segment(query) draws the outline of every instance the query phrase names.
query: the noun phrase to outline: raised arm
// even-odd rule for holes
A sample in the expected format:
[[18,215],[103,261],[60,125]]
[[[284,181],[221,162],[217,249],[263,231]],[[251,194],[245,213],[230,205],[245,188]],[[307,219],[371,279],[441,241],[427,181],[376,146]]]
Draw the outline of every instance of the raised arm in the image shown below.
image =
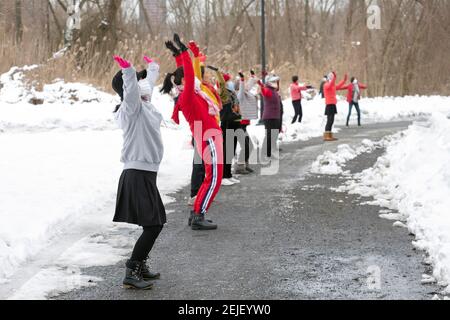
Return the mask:
[[201,69],[200,53],[200,49],[195,41],[190,41],[188,45],[189,48],[193,54],[194,57],[193,62],[194,71],[196,78],[200,80],[200,81],[204,81],[203,80]]
[[[156,82],[159,78],[160,74],[160,67],[155,61],[150,58],[146,56],[145,55],[144,60],[148,65],[147,68],[147,77],[146,79],[150,85],[151,91],[152,94],[155,86],[156,86]],[[151,101],[152,95],[151,93],[150,97],[150,101]]]
[[219,85],[219,94],[222,101],[222,102],[226,103],[230,101],[231,97],[226,87],[226,81],[225,81],[223,73],[216,69],[216,74]]
[[130,114],[137,112],[140,106],[140,96],[138,82],[135,68],[131,64],[131,63],[124,59],[119,56],[115,56],[114,59],[119,65],[122,69],[123,79],[124,99],[122,103],[121,111]]
[[272,92],[264,86],[264,84],[260,81],[258,81],[258,85],[259,85],[261,89],[261,93],[264,97],[268,97],[268,98],[272,97]]
[[241,72],[239,72],[240,79],[239,84],[239,89],[237,95],[239,101],[242,101],[244,97],[245,93],[245,77],[243,73]]
[[342,90],[347,88],[344,86],[348,79],[348,75],[346,73],[345,76],[343,80],[336,85],[336,90]]

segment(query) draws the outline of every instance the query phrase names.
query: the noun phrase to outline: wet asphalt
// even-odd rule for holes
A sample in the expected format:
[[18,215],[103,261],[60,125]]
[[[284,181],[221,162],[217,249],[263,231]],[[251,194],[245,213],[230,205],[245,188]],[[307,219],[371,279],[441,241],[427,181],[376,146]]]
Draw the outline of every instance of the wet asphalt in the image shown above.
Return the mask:
[[[153,290],[144,292],[122,290],[121,281],[124,274],[123,263],[107,267],[83,269],[84,273],[105,279],[95,286],[74,291],[52,298],[81,300],[92,299],[160,300],[169,299],[223,299],[227,300],[306,299],[320,300],[327,299],[430,299],[440,290],[436,285],[421,285],[421,276],[431,270],[423,263],[424,253],[415,250],[411,242],[414,238],[406,229],[393,227],[393,222],[379,218],[381,207],[362,205],[368,199],[329,190],[344,184],[344,176],[321,176],[308,173],[308,169],[317,156],[328,150],[334,151],[339,144],[356,145],[366,138],[376,141],[387,135],[406,129],[410,122],[369,125],[359,128],[341,129],[338,142],[325,144],[319,139],[283,145],[279,172],[275,175],[255,175],[240,177],[242,184],[230,187],[223,187],[209,215],[220,226],[216,232],[193,232],[187,225],[189,187],[174,195],[177,201],[167,206],[169,220],[151,255],[151,268],[162,273],[162,279],[156,282]],[[346,164],[346,171],[359,172],[374,165],[377,159],[385,151],[380,149],[370,154],[364,154]],[[137,239],[139,232],[124,229],[126,235]]]

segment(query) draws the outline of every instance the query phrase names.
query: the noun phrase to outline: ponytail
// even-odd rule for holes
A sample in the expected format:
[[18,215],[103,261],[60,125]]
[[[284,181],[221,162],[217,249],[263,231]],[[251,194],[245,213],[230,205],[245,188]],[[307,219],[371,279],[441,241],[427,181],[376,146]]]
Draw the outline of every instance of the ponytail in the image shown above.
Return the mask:
[[168,94],[171,92],[174,86],[172,79],[175,75],[175,73],[167,73],[167,74],[164,80],[162,88],[160,91],[161,93]]
[[161,92],[165,94],[169,94],[172,90],[175,85],[178,86],[182,85],[182,80],[184,77],[184,71],[183,67],[179,67],[175,72],[167,74],[164,80],[162,88],[160,91]]

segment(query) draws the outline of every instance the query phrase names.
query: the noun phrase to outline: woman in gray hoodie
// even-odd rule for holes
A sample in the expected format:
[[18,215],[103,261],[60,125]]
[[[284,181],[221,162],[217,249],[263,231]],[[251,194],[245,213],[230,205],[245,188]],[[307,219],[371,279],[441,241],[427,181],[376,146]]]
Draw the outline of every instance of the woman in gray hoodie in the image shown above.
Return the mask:
[[143,58],[148,65],[147,69],[137,74],[135,68],[127,61],[116,55],[115,59],[122,69],[113,79],[113,88],[121,97],[121,104],[116,111],[115,117],[119,126],[123,131],[124,140],[121,160],[124,164],[124,170],[120,178],[114,222],[119,222],[133,224],[143,227],[143,233],[136,243],[131,257],[126,264],[126,275],[123,283],[125,288],[147,290],[152,288],[151,280],[159,279],[160,274],[151,273],[146,264],[148,256],[166,221],[166,212],[157,187],[157,175],[164,151],[160,128],[163,118],[156,108],[151,104],[153,89],[159,76],[159,65],[147,56]]

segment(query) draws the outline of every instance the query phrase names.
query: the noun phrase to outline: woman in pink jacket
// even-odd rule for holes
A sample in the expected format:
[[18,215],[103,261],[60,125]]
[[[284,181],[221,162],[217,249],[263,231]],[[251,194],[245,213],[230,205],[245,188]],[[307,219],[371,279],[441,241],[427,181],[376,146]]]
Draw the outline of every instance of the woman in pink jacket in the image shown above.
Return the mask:
[[290,91],[293,107],[294,107],[295,115],[292,121],[292,124],[296,123],[298,119],[299,123],[303,122],[302,121],[303,116],[302,103],[301,104],[302,96],[302,91],[309,90],[307,89],[312,89],[312,86],[301,86],[298,84],[299,78],[298,76],[293,76],[292,80],[292,84],[290,86]]

